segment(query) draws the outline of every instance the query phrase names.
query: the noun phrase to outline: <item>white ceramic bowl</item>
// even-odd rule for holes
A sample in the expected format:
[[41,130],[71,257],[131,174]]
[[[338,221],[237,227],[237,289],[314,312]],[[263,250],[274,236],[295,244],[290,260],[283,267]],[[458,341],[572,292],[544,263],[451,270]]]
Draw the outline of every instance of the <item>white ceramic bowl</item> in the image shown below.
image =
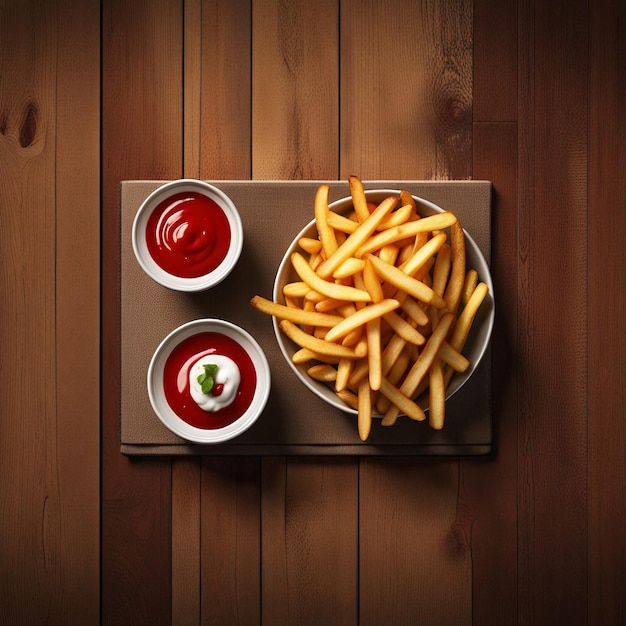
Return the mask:
[[[179,291],[192,292],[205,290],[216,285],[226,278],[235,266],[241,254],[244,236],[241,219],[237,209],[231,199],[217,187],[203,181],[192,179],[181,179],[166,183],[154,190],[142,203],[134,219],[132,231],[132,245],[137,260],[148,276],[165,287]],[[153,212],[170,204],[170,200],[177,194],[187,194],[196,192],[216,203],[226,218],[230,232],[230,242],[224,256],[215,267],[203,274],[190,277],[182,277],[160,266],[149,251],[146,234]],[[214,247],[211,242],[206,247]],[[169,232],[176,232],[171,227]]]
[[[446,400],[455,394],[469,379],[484,355],[490,340],[495,316],[493,293],[493,285],[488,265],[478,246],[465,230],[466,269],[475,268],[478,273],[479,281],[486,282],[490,292],[478,311],[462,353],[472,362],[470,366],[463,374],[455,373],[448,386]],[[311,378],[306,372],[308,364],[294,364],[291,357],[299,348],[278,327],[279,320],[273,317],[273,327],[279,347],[285,359],[297,377],[309,390],[332,406],[343,411],[356,414],[356,410],[342,402],[327,385]],[[273,289],[273,297],[276,302],[285,303],[282,291],[285,284],[299,279],[292,267],[290,259],[293,252],[299,249],[297,242],[302,236],[318,238],[314,219],[294,237],[286,252],[277,271]],[[423,217],[445,211],[442,208],[422,198],[414,196],[418,213]],[[387,197],[394,195],[399,196],[399,190],[383,189],[372,189],[364,191],[368,200],[377,204]],[[352,198],[348,196],[331,203],[328,208],[345,216],[352,208]],[[426,394],[417,400],[422,409],[428,410],[428,399]]]
[[[233,323],[218,319],[199,319],[188,322],[173,330],[158,346],[150,362],[147,377],[148,394],[154,411],[163,424],[175,434],[188,441],[204,444],[213,444],[228,441],[242,434],[256,422],[267,403],[271,386],[270,368],[266,357],[258,342],[246,331]],[[256,384],[251,400],[241,415],[234,422],[219,428],[203,428],[192,425],[180,417],[167,401],[164,385],[164,373],[166,364],[175,348],[187,339],[205,332],[218,333],[232,339],[244,349],[252,361],[256,375]]]

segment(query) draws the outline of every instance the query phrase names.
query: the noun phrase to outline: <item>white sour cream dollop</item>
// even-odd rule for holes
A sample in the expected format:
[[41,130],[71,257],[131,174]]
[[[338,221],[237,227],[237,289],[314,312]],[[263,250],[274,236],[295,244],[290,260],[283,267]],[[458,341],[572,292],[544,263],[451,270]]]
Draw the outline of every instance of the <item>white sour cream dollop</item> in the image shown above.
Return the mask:
[[[200,408],[206,411],[215,412],[230,405],[235,399],[241,378],[239,369],[236,363],[228,357],[221,355],[208,355],[200,359],[190,368],[189,379],[191,396]],[[215,379],[215,384],[223,384],[223,389],[220,395],[215,396],[211,393],[207,394],[203,393],[201,384],[197,380],[200,375],[204,373],[204,364],[214,364],[218,367]]]

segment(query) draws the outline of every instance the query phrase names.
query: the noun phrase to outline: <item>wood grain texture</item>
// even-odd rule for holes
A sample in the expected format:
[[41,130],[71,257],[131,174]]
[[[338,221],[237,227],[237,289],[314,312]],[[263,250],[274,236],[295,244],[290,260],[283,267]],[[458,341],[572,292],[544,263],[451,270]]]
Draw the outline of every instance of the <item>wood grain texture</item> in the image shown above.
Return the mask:
[[415,1],[394,0],[382,3],[345,0],[341,5],[340,145],[341,179],[356,173],[364,179],[465,179],[471,176],[472,66],[472,4],[467,1]]
[[626,146],[624,115],[626,111],[626,47],[623,34],[626,27],[626,6],[617,0],[590,4],[590,77],[588,251],[588,375],[589,499],[588,612],[590,624],[624,623],[626,619],[626,603],[622,586],[626,578],[626,538],[623,531],[626,520],[626,433],[624,418],[626,414],[625,370],[626,330],[624,313],[626,309],[626,259],[624,248],[626,237],[626,180],[623,174]]
[[253,105],[252,114],[253,149],[252,154],[252,171],[254,179],[304,179],[337,178],[338,116],[338,3],[334,0],[324,0],[313,3],[264,0],[254,3],[252,16],[254,33],[252,56],[253,71],[252,92]]
[[354,459],[327,459],[274,457],[265,460],[263,466],[262,497],[262,550],[263,574],[262,579],[263,601],[262,624],[357,624],[357,571],[358,567],[357,538],[358,515],[356,497],[358,476]]
[[[57,388],[56,463],[60,493],[59,519],[65,563],[58,579],[63,586],[64,610],[60,621],[98,624],[100,604],[100,419],[100,397],[93,392],[100,384],[100,159],[99,143],[100,123],[100,5],[94,0],[77,4],[70,1],[57,3],[58,47],[56,118],[55,194],[56,198],[56,370]],[[77,83],[82,85],[82,90],[76,91]]]
[[[103,5],[102,24],[103,81],[102,142],[103,168],[102,174],[103,248],[103,337],[119,337],[119,182],[126,179],[165,179],[181,177],[182,171],[182,12],[180,2],[136,3],[108,2]],[[121,455],[119,447],[119,346],[117,341],[104,341],[103,346],[102,446],[102,619],[104,623],[137,623],[168,624],[171,620],[171,464],[169,459],[134,462]]]
[[463,508],[458,506],[459,480],[458,461],[452,459],[434,462],[411,459],[382,459],[363,458],[360,467],[359,502],[360,521],[359,526],[359,592],[360,625],[388,624],[471,624],[471,564],[469,542]]
[[473,619],[475,624],[517,624],[518,598],[517,588],[518,512],[517,494],[518,472],[518,380],[516,347],[517,333],[518,272],[517,243],[518,234],[517,221],[517,138],[518,128],[516,123],[481,123],[474,123],[474,178],[492,180],[492,255],[491,270],[497,306],[493,335],[493,383],[492,408],[495,449],[490,458],[483,460],[463,460],[461,464],[461,481],[460,498],[466,511],[466,531],[470,539],[472,574]]
[[[250,117],[251,65],[251,0],[233,0],[229,2],[218,2],[213,0],[201,2],[201,20],[200,61],[201,79],[199,109],[200,135],[199,161],[201,166],[200,177],[207,179],[234,178],[249,178],[251,169]],[[194,50],[190,46],[186,43],[186,50]]]
[[183,97],[184,101],[183,120],[183,176],[187,178],[200,178],[202,113],[201,107],[202,97],[202,57],[203,25],[202,21],[203,7],[203,0],[188,0],[184,2],[183,23],[184,32],[183,49]]
[[511,122],[517,120],[518,97],[517,84],[518,60],[518,0],[473,0],[473,122]]
[[518,427],[517,316],[519,260],[517,254],[518,230],[518,135],[517,114],[518,92],[518,34],[517,1],[474,0],[473,49],[473,178],[492,181],[492,250],[491,269],[497,305],[493,337],[493,384],[492,405],[495,448],[491,458],[474,462],[468,459],[461,462],[461,500],[466,508],[467,532],[470,538],[472,569],[472,604],[473,624],[517,624],[518,606],[518,523],[517,487],[518,481]]
[[200,623],[217,624],[260,624],[261,585],[260,552],[260,460],[254,457],[244,458],[209,457],[203,460],[202,473],[201,512],[201,584],[201,604]]
[[[585,2],[527,3],[520,8],[520,162],[519,251],[520,269],[518,326],[519,408],[519,604],[519,618],[526,623],[586,623],[587,597],[580,591],[587,588],[586,546],[587,542],[586,490],[587,442],[587,365],[586,361],[587,297],[587,116],[587,35]],[[552,314],[552,303],[558,303],[558,314]]]
[[171,568],[172,606],[172,626],[197,623],[201,608],[201,521],[202,517],[201,506],[201,459],[193,458],[172,459],[172,499],[171,508],[172,530]]
[[[24,2],[0,7],[0,179],[0,227],[4,235],[0,253],[0,344],[3,380],[0,409],[0,621],[4,623],[97,622],[99,617],[99,511],[98,474],[99,294],[99,155],[97,150],[99,125],[99,14],[93,1],[77,9],[62,1],[55,6]],[[79,37],[69,37],[78,19],[84,27]],[[76,82],[86,85],[82,94],[71,94]],[[85,386],[76,388],[77,372]],[[85,286],[75,295],[77,281]]]

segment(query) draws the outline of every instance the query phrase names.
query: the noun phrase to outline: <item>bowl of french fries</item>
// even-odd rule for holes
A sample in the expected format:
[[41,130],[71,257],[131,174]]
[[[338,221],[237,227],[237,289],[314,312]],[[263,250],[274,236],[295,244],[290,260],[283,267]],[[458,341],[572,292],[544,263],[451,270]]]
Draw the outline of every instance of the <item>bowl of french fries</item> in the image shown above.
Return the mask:
[[350,195],[329,203],[329,185],[320,184],[313,200],[313,219],[297,234],[283,256],[275,280],[271,299],[256,295],[250,302],[258,310],[271,316],[278,345],[289,366],[307,388],[331,406],[357,416],[358,435],[364,442],[369,437],[374,419],[379,419],[381,426],[392,426],[399,419],[422,420],[438,431],[444,427],[446,401],[465,385],[487,351],[495,316],[493,286],[488,265],[476,243],[453,213],[401,189],[365,189],[357,175],[348,177]]

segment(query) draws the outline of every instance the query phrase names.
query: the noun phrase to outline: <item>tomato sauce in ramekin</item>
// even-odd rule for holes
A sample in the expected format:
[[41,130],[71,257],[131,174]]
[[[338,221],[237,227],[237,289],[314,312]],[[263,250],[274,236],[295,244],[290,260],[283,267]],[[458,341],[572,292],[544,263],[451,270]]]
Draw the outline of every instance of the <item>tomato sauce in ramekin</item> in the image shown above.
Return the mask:
[[[217,332],[201,332],[185,339],[173,349],[165,364],[163,385],[166,399],[172,410],[183,420],[192,426],[203,429],[217,429],[231,424],[243,415],[251,404],[256,388],[257,380],[255,368],[251,358],[242,346],[233,339]],[[206,411],[199,407],[190,394],[189,373],[191,368],[200,358],[212,354],[223,355],[233,360],[240,370],[241,382],[233,403],[215,412]]]
[[231,230],[227,216],[214,200],[198,192],[188,191],[178,193],[161,202],[152,213],[147,223],[146,234],[146,242],[149,253],[154,260],[164,271],[182,278],[195,278],[206,274],[216,269],[225,258],[228,252],[231,240]]

